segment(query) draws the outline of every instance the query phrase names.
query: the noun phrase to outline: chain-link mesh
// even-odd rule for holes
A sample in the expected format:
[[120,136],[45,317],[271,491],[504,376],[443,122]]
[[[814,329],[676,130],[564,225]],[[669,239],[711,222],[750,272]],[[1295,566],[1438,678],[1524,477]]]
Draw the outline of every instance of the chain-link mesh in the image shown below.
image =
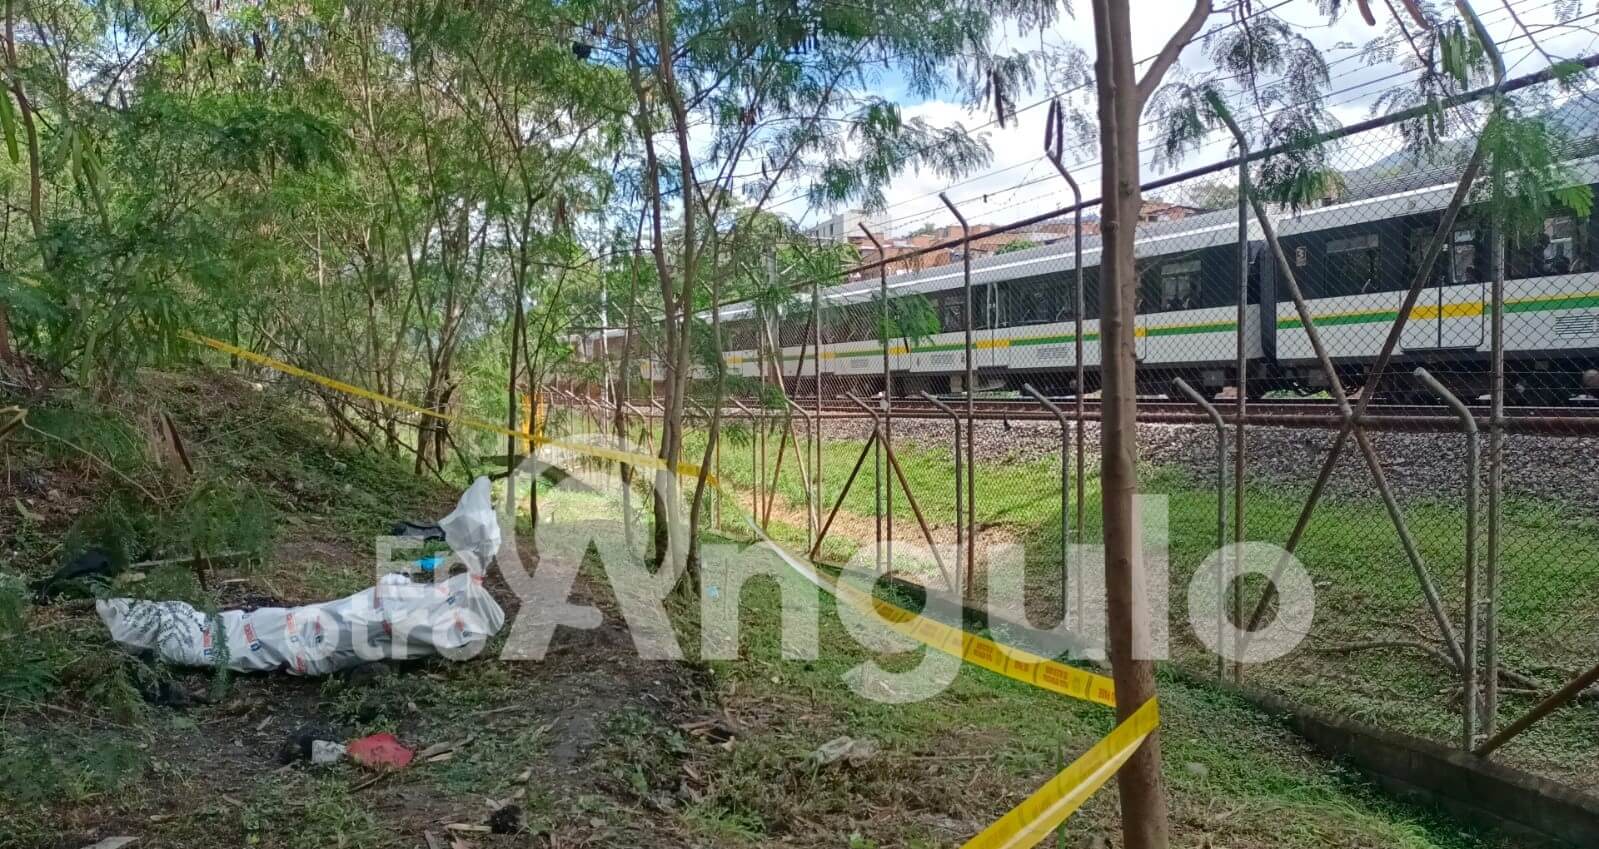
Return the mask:
[[[1217,675],[1217,660],[1187,622],[1188,582],[1208,556],[1236,536],[1289,548],[1315,584],[1316,615],[1301,645],[1280,659],[1244,667],[1247,682],[1396,730],[1465,745],[1466,665],[1477,670],[1474,745],[1599,658],[1599,528],[1594,522],[1599,344],[1599,226],[1585,214],[1583,188],[1599,184],[1599,108],[1549,87],[1541,123],[1556,130],[1559,184],[1511,231],[1479,185],[1456,214],[1450,210],[1473,140],[1443,144],[1422,158],[1405,151],[1391,126],[1344,138],[1332,146],[1338,176],[1324,196],[1297,209],[1267,205],[1275,247],[1257,214],[1240,208],[1235,170],[1223,169],[1147,192],[1138,230],[1136,344],[1141,490],[1167,499],[1171,652],[1176,664],[1196,674]],[[1098,542],[1100,309],[1098,207],[1007,229],[980,223],[911,236],[876,233],[856,245],[886,266],[804,286],[780,315],[743,304],[722,311],[729,373],[769,389],[725,404],[717,471],[775,537],[832,562],[850,560],[982,604],[998,569],[1020,570],[1029,620],[1048,627],[1087,592],[1063,580],[1064,542]],[[1502,757],[1587,787],[1599,741],[1580,712],[1564,711],[1508,745]],[[1259,577],[1239,581],[1238,624],[1278,615]],[[1357,428],[1340,436],[1344,407],[1364,409]],[[1487,704],[1490,663],[1496,666],[1497,705]]]

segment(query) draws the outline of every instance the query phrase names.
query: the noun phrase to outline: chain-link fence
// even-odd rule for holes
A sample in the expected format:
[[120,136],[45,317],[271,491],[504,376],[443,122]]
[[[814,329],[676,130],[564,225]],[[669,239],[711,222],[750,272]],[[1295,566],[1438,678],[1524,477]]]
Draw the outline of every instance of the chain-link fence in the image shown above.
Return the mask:
[[[1498,749],[1496,733],[1599,660],[1599,489],[1594,438],[1599,432],[1599,226],[1586,213],[1599,178],[1599,105],[1538,79],[1515,81],[1557,155],[1535,197],[1507,213],[1497,192],[1526,165],[1495,160],[1473,175],[1473,136],[1412,155],[1390,122],[1329,141],[1337,176],[1317,200],[1291,210],[1240,193],[1236,161],[1161,180],[1146,190],[1137,239],[1136,344],[1142,492],[1165,497],[1170,638],[1175,665],[1198,675],[1224,675],[1374,724],[1471,748]],[[1043,627],[1074,616],[1090,589],[1066,580],[1067,544],[1098,542],[1099,211],[1092,203],[1011,226],[992,226],[945,199],[959,226],[904,236],[862,227],[856,243],[869,263],[843,280],[812,280],[783,311],[738,304],[722,311],[728,369],[768,391],[724,404],[716,471],[771,534],[818,559],[861,563],[980,604],[997,585],[1026,587],[1024,617]],[[1189,583],[1205,561],[1231,540],[1273,543],[1301,563],[1315,590],[1315,613],[1296,649],[1268,662],[1222,666],[1188,620]],[[1599,733],[1583,708],[1565,707],[1514,738],[1496,756],[1587,787]],[[1228,585],[1221,604],[1238,627],[1291,619],[1259,575]],[[711,411],[695,412],[687,459],[699,461]],[[1481,100],[1457,105],[1484,120]]]

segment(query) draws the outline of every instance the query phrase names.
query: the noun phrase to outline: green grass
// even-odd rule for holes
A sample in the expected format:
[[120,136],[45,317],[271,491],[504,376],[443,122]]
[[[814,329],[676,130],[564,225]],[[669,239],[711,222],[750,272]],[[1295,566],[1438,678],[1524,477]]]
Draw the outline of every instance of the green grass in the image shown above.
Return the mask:
[[[860,697],[846,683],[846,673],[868,659],[896,671],[914,665],[922,651],[884,657],[863,649],[841,624],[830,596],[822,595],[819,656],[804,660],[782,659],[779,584],[765,577],[745,584],[741,597],[739,660],[707,663],[725,711],[741,720],[736,740],[699,770],[706,784],[676,816],[684,829],[716,845],[771,845],[795,837],[847,845],[954,846],[997,817],[1112,728],[1115,718],[1103,707],[1057,697],[974,667],[962,666],[949,688],[930,699],[894,705]],[[1498,845],[1431,814],[1388,801],[1359,778],[1310,754],[1306,745],[1247,705],[1180,676],[1161,674],[1164,752],[1178,846],[1295,847],[1351,846],[1464,849]],[[642,800],[677,781],[684,762],[694,765],[675,730],[641,723],[612,728],[625,778]],[[861,767],[821,769],[806,763],[811,750],[839,734],[876,741],[882,751]],[[1116,829],[1115,791],[1112,787],[1099,793],[1067,826],[1073,841]],[[547,495],[551,509],[604,533],[601,498]],[[696,605],[679,597],[672,611],[684,647],[698,646]],[[810,586],[790,572],[782,579],[805,591]],[[794,528],[786,525],[773,529],[787,536]],[[710,535],[706,542],[739,540]]]
[[[1453,674],[1418,650],[1388,649],[1333,655],[1315,649],[1370,640],[1395,639],[1440,644],[1414,574],[1383,505],[1375,498],[1323,498],[1296,554],[1317,586],[1316,618],[1310,637],[1289,657],[1249,669],[1250,682],[1283,692],[1300,701],[1387,728],[1452,742],[1459,736],[1458,682]],[[1572,504],[1511,499],[1504,512],[1499,606],[1502,664],[1535,676],[1551,690],[1599,655],[1599,524]],[[1029,616],[1038,625],[1049,626],[1060,619],[1060,502],[1058,461],[1049,458],[1013,463],[980,462],[977,472],[978,524],[1024,547]],[[1213,674],[1214,659],[1191,634],[1186,613],[1188,579],[1216,546],[1216,494],[1211,484],[1179,469],[1145,466],[1139,491],[1167,497],[1170,551],[1170,629],[1174,661],[1197,674]],[[1576,709],[1558,713],[1506,748],[1499,758],[1581,786],[1592,785],[1591,761],[1599,754],[1599,730]],[[1405,500],[1406,521],[1458,633],[1462,627],[1464,511],[1441,496],[1438,501]],[[904,444],[895,451],[924,516],[947,541],[953,538],[953,463],[949,451]],[[869,558],[876,504],[870,455],[841,509],[821,557],[844,562],[864,546]],[[1279,485],[1254,484],[1247,491],[1248,539],[1280,543],[1286,539],[1304,503],[1305,491]],[[804,491],[791,448],[775,486],[782,509],[771,535],[798,550],[805,548]],[[831,438],[823,443],[824,513],[834,505],[863,443]],[[720,471],[747,510],[754,471],[747,429],[742,444],[724,444]],[[922,543],[912,509],[896,487],[894,503],[895,539]],[[1092,469],[1086,481],[1085,541],[1100,540],[1097,476]],[[1532,706],[1531,696],[1508,692],[1501,703],[1501,725]],[[1246,579],[1246,616],[1263,581]],[[698,460],[704,436],[689,434],[687,456]],[[768,477],[778,449],[775,436],[768,444]],[[984,595],[981,553],[975,595]],[[941,585],[929,571],[923,579]]]

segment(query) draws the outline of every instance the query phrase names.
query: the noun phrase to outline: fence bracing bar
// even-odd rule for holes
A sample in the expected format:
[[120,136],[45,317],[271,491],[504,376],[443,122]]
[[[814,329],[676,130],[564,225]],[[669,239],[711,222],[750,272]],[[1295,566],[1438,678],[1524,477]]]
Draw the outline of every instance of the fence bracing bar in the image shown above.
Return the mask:
[[[1227,557],[1226,548],[1226,484],[1225,477],[1226,455],[1226,423],[1216,406],[1181,378],[1175,378],[1174,386],[1203,410],[1210,418],[1216,428],[1216,472],[1215,477],[1217,505],[1216,545],[1225,565]],[[1221,605],[1232,576],[1227,568],[1218,569],[1217,581],[1218,629],[1216,672],[1219,681],[1225,674],[1225,655],[1220,649],[1227,620],[1221,613]]]
[[[1257,605],[1246,631],[1258,629],[1273,595],[1277,578],[1297,547],[1337,463],[1348,436],[1352,433],[1422,590],[1423,596],[1453,662],[1458,666],[1464,663],[1463,653],[1450,620],[1369,439],[1358,419],[1364,412],[1401,337],[1405,325],[1444,245],[1484,158],[1484,149],[1479,141],[1454,194],[1424,252],[1415,276],[1365,383],[1373,391],[1362,392],[1356,406],[1352,408],[1298,282],[1293,266],[1276,235],[1271,216],[1255,191],[1247,193],[1263,235],[1285,281],[1304,330],[1328,383],[1328,388],[1344,420],[1284,549],[1284,555],[1273,572],[1273,579]],[[1220,99],[1212,95],[1212,107],[1231,133],[1243,154],[1249,152],[1247,138]]]
[[1466,440],[1465,465],[1464,593],[1465,635],[1461,673],[1463,681],[1463,715],[1462,748],[1468,750],[1475,746],[1479,722],[1478,654],[1480,637],[1479,582],[1476,547],[1479,491],[1479,431],[1474,417],[1464,403],[1425,368],[1417,367],[1413,373],[1420,380],[1459,416]]
[[[881,443],[888,465],[900,483],[908,505],[912,510],[946,586],[954,591],[955,587],[939,553],[937,543],[914,496],[908,480],[903,471],[891,446],[881,441],[882,432],[874,417],[874,437]],[[867,404],[851,393],[846,393],[846,397],[869,413],[873,412]]]

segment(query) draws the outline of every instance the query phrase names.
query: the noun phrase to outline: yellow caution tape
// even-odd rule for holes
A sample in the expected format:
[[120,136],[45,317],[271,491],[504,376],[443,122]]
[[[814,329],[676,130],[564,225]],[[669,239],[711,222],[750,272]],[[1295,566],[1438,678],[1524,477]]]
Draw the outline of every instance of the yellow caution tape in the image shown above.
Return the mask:
[[[1023,849],[1034,846],[1069,817],[1109,779],[1159,724],[1158,702],[1151,698],[1106,736],[1030,796],[967,843],[962,849]],[[819,580],[818,584],[859,609],[873,608],[895,631],[966,662],[1047,691],[1108,706],[1115,706],[1114,684],[1111,679],[996,642],[906,610],[842,582]],[[438,412],[309,371],[216,339],[183,332],[185,338],[223,352],[350,395],[418,414],[527,441],[530,433],[514,431],[487,420]],[[577,453],[648,468],[665,469],[665,462],[652,456],[542,437],[543,416],[531,438],[534,445],[548,445]],[[693,477],[701,472],[696,465],[679,463],[678,473]],[[708,475],[707,482],[720,489],[720,483]]]
[[[493,422],[469,416],[455,415],[433,410],[303,369],[282,361],[215,339],[183,331],[179,335],[189,340],[289,375],[304,379],[343,393],[417,414],[525,441],[529,435]],[[532,442],[537,445],[547,445],[597,457],[655,469],[666,469],[665,462],[655,457],[542,437],[542,420],[537,434],[533,435]],[[677,473],[691,477],[698,477],[700,467],[687,463],[678,463]],[[719,485],[713,476],[707,476],[708,483]]]
[[1106,736],[1026,799],[965,844],[962,849],[1028,849],[1048,837],[1050,833],[1075,812],[1125,763],[1159,724],[1158,701],[1152,697]]
[[1047,659],[1018,648],[1004,645],[925,616],[920,616],[840,581],[834,585],[835,594],[860,609],[870,605],[890,628],[923,644],[1009,678],[1069,697],[1109,706],[1115,706],[1114,682],[1110,678]]

